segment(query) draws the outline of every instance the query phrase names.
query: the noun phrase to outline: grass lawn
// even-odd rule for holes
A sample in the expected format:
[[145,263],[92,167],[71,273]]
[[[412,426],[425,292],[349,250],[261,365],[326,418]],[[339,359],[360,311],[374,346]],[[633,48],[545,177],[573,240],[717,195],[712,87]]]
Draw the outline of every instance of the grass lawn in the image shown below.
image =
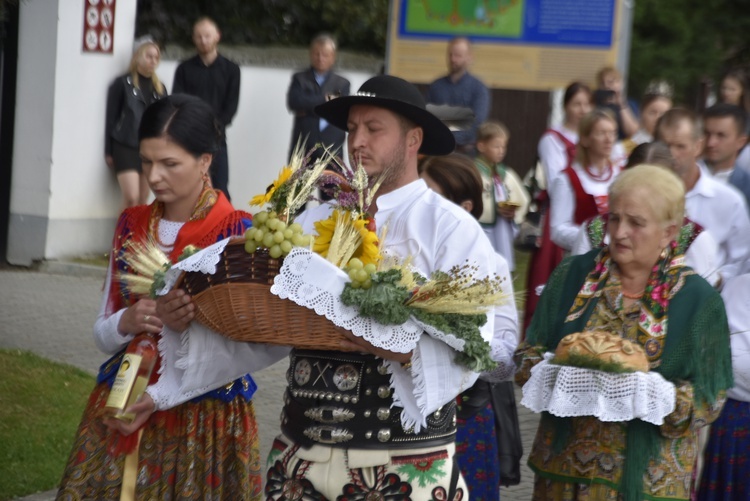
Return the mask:
[[52,362],[27,352],[16,350],[0,350],[0,500],[7,500],[19,496],[54,488],[60,480],[84,406],[95,382],[93,377],[76,368]]
[[77,257],[72,259],[73,262],[78,263],[84,264],[92,266],[98,266],[106,268],[109,263],[109,254],[108,253],[104,254],[95,254]]

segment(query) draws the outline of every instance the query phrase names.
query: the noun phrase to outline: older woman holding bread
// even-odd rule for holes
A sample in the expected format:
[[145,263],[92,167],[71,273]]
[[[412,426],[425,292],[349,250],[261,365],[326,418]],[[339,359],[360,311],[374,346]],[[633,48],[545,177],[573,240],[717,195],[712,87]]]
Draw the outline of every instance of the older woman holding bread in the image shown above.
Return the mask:
[[[531,369],[543,359],[544,352],[555,352],[564,336],[579,332],[606,332],[644,349],[649,371],[656,372],[675,386],[675,410],[665,416],[660,426],[638,419],[608,423],[592,416],[562,418],[544,412],[528,462],[535,474],[533,500],[688,500],[690,496],[698,430],[715,419],[723,406],[725,390],[732,386],[732,372],[727,321],[721,296],[686,264],[675,241],[684,216],[684,187],[675,174],[657,166],[639,165],[620,174],[609,189],[609,246],[566,259],[556,268],[544,290],[523,344],[516,353],[521,367],[515,376],[518,384],[524,385],[531,375]],[[614,343],[630,353],[629,343]]]

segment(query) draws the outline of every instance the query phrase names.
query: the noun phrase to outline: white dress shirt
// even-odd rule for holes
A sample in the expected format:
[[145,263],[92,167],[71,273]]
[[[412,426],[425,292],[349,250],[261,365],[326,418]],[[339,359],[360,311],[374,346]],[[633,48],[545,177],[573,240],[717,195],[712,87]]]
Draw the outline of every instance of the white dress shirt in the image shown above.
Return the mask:
[[[490,276],[498,267],[498,257],[479,224],[468,212],[434,192],[421,179],[379,197],[377,201],[378,210],[375,216],[378,232],[387,226],[387,236],[381,244],[383,253],[397,256],[401,258],[411,257],[413,266],[427,276],[436,271],[448,271],[452,266],[468,263],[476,266],[476,277]],[[404,418],[418,428],[424,423],[427,416],[473,385],[479,375],[455,363],[455,351],[444,343],[426,335],[422,335],[413,353],[411,371],[404,370],[398,363],[390,363],[393,374],[394,405],[402,406]],[[303,212],[295,221],[301,224],[306,233],[314,233],[314,222],[327,218],[334,207],[330,204],[324,204]],[[490,343],[495,335],[494,315],[488,315],[487,323],[481,328],[482,337]],[[501,332],[495,345],[501,345],[511,334]],[[508,330],[513,330],[509,323]]]
[[727,391],[727,396],[739,401],[750,402],[750,274],[743,274],[728,281],[721,293],[725,304],[729,326],[734,382],[735,386]]
[[718,181],[705,171],[701,170],[699,178],[695,185],[686,195],[686,213],[689,218],[702,226],[712,234],[718,246],[718,270],[724,284],[729,279],[743,273],[747,261],[750,256],[750,221],[744,196],[735,188]]

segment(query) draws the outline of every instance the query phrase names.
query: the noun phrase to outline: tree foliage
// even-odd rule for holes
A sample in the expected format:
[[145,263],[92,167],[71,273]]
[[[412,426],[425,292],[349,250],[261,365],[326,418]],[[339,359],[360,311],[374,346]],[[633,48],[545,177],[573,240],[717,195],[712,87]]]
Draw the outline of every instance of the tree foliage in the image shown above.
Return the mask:
[[365,2],[354,2],[346,0],[223,0],[219,2],[212,0],[138,0],[137,35],[150,34],[161,42],[190,46],[192,25],[199,17],[208,16],[214,19],[221,29],[223,41],[228,44],[237,45],[248,44],[262,46],[306,46],[315,35],[321,32],[328,32],[338,39],[340,47],[348,50],[385,56],[385,40],[388,12],[388,0],[372,0]]
[[750,1],[746,0],[636,0],[635,5],[629,74],[629,94],[640,97],[651,80],[658,79],[669,81],[675,87],[675,102],[688,106],[694,106],[699,98],[699,89],[701,82],[716,82],[722,72],[731,67],[746,66],[750,61],[750,40],[747,36],[750,25]]

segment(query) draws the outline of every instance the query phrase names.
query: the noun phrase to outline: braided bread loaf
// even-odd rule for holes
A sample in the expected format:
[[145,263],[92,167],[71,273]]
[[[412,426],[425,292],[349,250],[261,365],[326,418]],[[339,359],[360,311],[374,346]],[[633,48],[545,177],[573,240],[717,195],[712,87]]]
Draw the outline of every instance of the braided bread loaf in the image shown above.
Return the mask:
[[[584,331],[565,336],[559,343],[555,351],[555,363],[563,365],[588,366],[590,368],[600,368],[607,365],[618,366],[624,371],[634,371],[649,372],[649,363],[645,352],[641,346],[617,335],[602,331]],[[593,364],[585,364],[586,359],[592,360]]]

